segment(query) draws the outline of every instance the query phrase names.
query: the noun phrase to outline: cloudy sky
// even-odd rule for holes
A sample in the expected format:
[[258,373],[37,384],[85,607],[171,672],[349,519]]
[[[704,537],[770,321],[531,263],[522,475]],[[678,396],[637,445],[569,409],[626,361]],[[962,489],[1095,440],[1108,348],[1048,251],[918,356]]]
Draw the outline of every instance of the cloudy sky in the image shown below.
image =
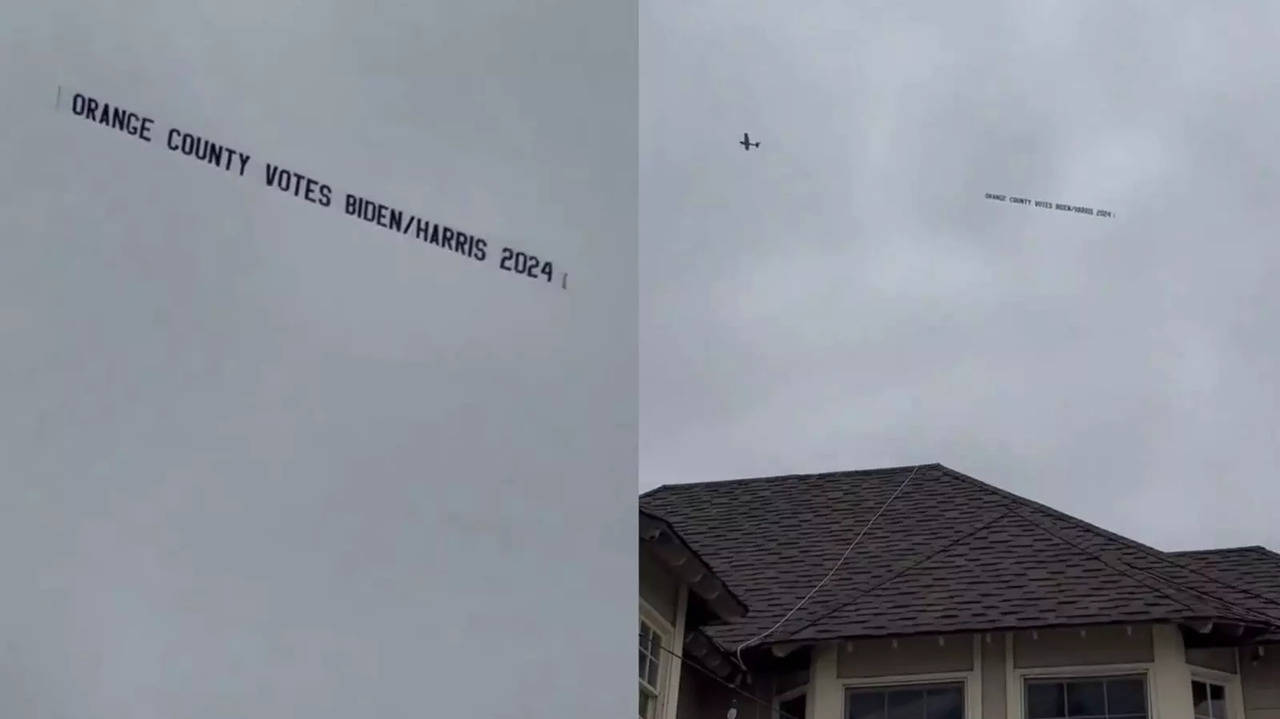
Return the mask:
[[[802,12],[793,3],[654,0],[641,4],[641,490],[668,483],[937,461],[1166,549],[1261,543],[1280,549],[1280,530],[1270,519],[1280,498],[1280,380],[1279,267],[1280,60],[1273,49],[1280,8],[1260,2],[1225,13],[1188,3],[1165,9],[1099,2],[981,3],[813,2]],[[984,200],[988,192],[1108,209],[1117,215],[1107,219]],[[763,145],[749,153],[734,144],[745,130]]]
[[[0,717],[510,717],[616,716],[635,707],[635,383],[636,19],[633,5],[583,0],[533,6],[523,0],[382,4],[221,2],[215,6],[159,0],[0,2],[0,591]],[[343,192],[360,194],[490,240],[484,263],[343,216]],[[71,114],[73,89],[155,118],[151,144]],[[173,126],[253,154],[244,178],[165,149]],[[266,161],[332,184],[335,206],[323,208],[265,186]],[[555,262],[555,285],[499,269],[504,244]]]

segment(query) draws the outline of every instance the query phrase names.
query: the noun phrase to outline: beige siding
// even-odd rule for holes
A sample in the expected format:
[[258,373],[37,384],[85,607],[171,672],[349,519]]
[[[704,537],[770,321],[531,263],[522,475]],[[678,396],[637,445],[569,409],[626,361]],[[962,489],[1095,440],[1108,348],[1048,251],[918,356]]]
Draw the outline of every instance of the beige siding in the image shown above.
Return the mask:
[[981,701],[983,719],[1006,719],[1006,676],[1005,635],[1001,633],[989,634],[990,641],[984,636],[981,640],[981,666],[982,688]]
[[947,636],[941,646],[937,637],[917,637],[898,639],[896,649],[892,640],[886,639],[860,640],[849,643],[841,643],[837,659],[837,676],[841,678],[857,678],[971,671],[973,667],[973,654],[972,637],[968,635]]
[[1128,631],[1122,626],[1103,626],[1087,628],[1083,637],[1080,629],[1062,630],[1048,630],[1019,632],[1014,635],[1014,662],[1018,668],[1035,668],[1065,666],[1082,666],[1104,664],[1146,663],[1154,660],[1151,627],[1138,625]]
[[1251,660],[1251,650],[1246,648],[1241,650],[1239,663],[1244,706],[1247,719],[1280,719],[1280,655],[1280,647],[1268,647],[1269,651],[1255,662]]
[[1222,648],[1190,648],[1186,650],[1186,661],[1190,665],[1228,673],[1236,674],[1236,654],[1234,649],[1227,647]]
[[640,551],[639,574],[640,597],[669,622],[674,626],[676,622],[680,583],[652,553],[642,546]]

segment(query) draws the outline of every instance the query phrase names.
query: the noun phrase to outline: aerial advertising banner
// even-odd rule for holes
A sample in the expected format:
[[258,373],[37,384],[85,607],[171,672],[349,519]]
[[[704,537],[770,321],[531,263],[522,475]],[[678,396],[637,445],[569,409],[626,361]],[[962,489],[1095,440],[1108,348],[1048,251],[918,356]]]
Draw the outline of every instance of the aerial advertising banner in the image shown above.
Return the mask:
[[614,717],[633,710],[636,438],[636,6],[580,0],[533,7],[512,0],[460,3],[431,0],[395,6],[129,2],[103,6],[59,0],[35,4],[4,1],[0,34],[4,129],[0,136],[0,398],[0,561],[7,578],[0,621],[0,715],[90,717]]

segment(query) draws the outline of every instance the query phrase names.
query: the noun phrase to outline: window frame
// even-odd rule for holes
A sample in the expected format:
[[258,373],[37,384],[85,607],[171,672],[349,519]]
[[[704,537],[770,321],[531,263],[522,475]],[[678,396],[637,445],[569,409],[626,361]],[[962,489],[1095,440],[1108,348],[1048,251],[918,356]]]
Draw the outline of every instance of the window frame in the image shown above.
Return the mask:
[[[1028,687],[1034,683],[1046,684],[1051,683],[1091,682],[1113,680],[1142,680],[1144,688],[1145,719],[1156,719],[1156,709],[1152,678],[1149,670],[1127,670],[1121,667],[1103,665],[1097,667],[1097,671],[1082,671],[1058,672],[1048,671],[1042,674],[1026,674],[1020,677],[1020,687],[1021,697],[1020,716],[1024,719],[1030,719]],[[1104,717],[1091,716],[1084,719],[1112,719],[1109,714]],[[1116,715],[1125,719],[1134,719],[1134,715]],[[1051,719],[1069,719],[1065,716]]]
[[[1221,685],[1225,688],[1225,698],[1226,710],[1228,719],[1241,719],[1246,717],[1243,701],[1243,694],[1240,675],[1236,673],[1225,672],[1193,665],[1188,665],[1190,670],[1190,680]],[[1194,700],[1192,699],[1191,713],[1194,719]],[[1188,693],[1193,692],[1188,685]],[[1239,666],[1239,658],[1236,665]]]
[[1013,666],[1013,645],[1011,635],[1006,643],[1006,686],[1009,715],[1012,719],[1028,719],[1027,706],[1027,686],[1030,681],[1052,680],[1099,679],[1125,677],[1143,678],[1146,686],[1148,719],[1161,719],[1156,693],[1156,678],[1154,663],[1131,663],[1052,667],[1033,667],[1017,668]]
[[[655,686],[641,686],[646,683],[638,677],[638,693],[647,690],[655,699],[655,707],[653,719],[663,719],[667,716],[666,704],[669,699],[668,680],[671,669],[670,655],[661,649],[677,651],[673,644],[675,636],[675,629],[667,619],[641,598],[639,608],[639,621],[647,624],[658,638],[660,648],[657,655],[658,671]],[[639,649],[639,630],[638,632],[638,651]]]
[[[1193,706],[1192,713],[1193,719],[1231,719],[1232,715],[1229,705],[1228,697],[1229,689],[1228,685],[1224,682],[1215,681],[1200,677],[1198,677],[1193,674],[1190,679],[1192,686]],[[1222,703],[1225,714],[1222,716],[1204,716],[1195,713],[1194,688],[1196,684],[1204,685],[1209,702],[1210,712],[1212,708],[1213,703],[1211,695],[1211,687],[1217,687],[1222,689]]]
[[[982,635],[974,634],[970,639],[952,638],[961,641],[971,641],[972,661],[968,669],[952,671],[897,675],[846,677],[839,677],[841,719],[847,718],[847,697],[849,688],[863,688],[921,686],[956,683],[963,686],[964,719],[983,719],[982,682]],[[814,707],[815,697],[810,696],[809,707]],[[810,688],[815,687],[811,681]],[[838,660],[838,647],[836,651]]]
[[974,714],[975,708],[972,702],[973,687],[971,683],[971,672],[941,674],[917,675],[898,677],[869,677],[842,681],[841,719],[848,719],[850,693],[869,691],[882,691],[886,692],[905,689],[915,689],[920,690],[953,686],[959,688],[961,692],[962,719],[970,719],[981,716],[980,713]]

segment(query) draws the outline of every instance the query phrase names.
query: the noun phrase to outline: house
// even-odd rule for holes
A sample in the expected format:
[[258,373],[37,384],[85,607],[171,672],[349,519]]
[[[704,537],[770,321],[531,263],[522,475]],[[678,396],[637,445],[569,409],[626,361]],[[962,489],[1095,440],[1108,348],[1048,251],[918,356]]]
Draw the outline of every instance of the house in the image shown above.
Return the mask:
[[1280,580],[1280,556],[1260,547],[1190,552],[1162,552],[937,464],[919,466],[664,486],[641,495],[641,588],[667,573],[666,600],[642,588],[642,617],[665,611],[670,675],[679,675],[662,696],[662,712],[640,715],[668,719],[1080,719],[1280,719]]

